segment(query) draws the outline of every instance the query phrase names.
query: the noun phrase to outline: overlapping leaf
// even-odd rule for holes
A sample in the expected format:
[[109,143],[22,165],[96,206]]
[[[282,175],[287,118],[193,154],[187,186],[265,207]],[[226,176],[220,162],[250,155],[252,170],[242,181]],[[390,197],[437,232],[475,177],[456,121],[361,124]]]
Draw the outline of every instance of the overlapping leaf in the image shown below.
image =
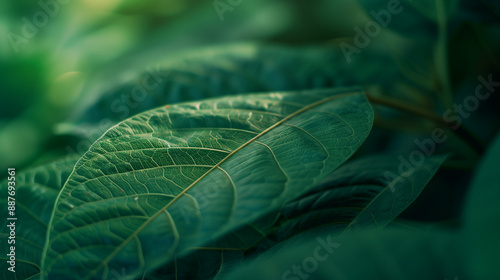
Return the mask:
[[[40,272],[40,262],[46,235],[47,225],[50,219],[55,201],[59,191],[70,174],[72,169],[78,158],[70,156],[68,158],[45,165],[40,166],[24,172],[20,172],[15,175],[15,182],[16,192],[15,199],[15,216],[10,216],[7,207],[1,207],[1,217],[13,217],[18,219],[15,222],[15,243],[8,243],[7,241],[10,234],[10,229],[6,226],[11,222],[5,219],[0,230],[0,234],[5,241],[3,245],[5,254],[0,257],[1,262],[0,266],[2,279],[38,279]],[[11,266],[7,263],[8,257],[5,255],[10,252],[10,246],[15,246],[16,267],[14,274],[6,269]],[[0,187],[0,191],[4,194],[7,194],[7,181],[3,181]],[[2,195],[1,204],[7,206],[7,197]]]
[[[258,44],[239,43],[222,47],[207,47],[167,56],[164,60],[157,60],[120,82],[105,83],[109,86],[96,92],[103,92],[90,106],[75,119],[78,123],[95,124],[106,120],[110,123],[120,121],[139,113],[162,105],[244,93],[287,91],[376,84],[393,88],[394,76],[399,75],[394,67],[386,70],[390,72],[380,72],[377,64],[393,64],[390,57],[366,51],[369,56],[355,59],[354,65],[346,64],[343,52],[339,48],[313,47],[294,48],[281,46],[265,46]],[[379,63],[366,64],[366,59],[375,60]]]
[[178,280],[183,279],[220,279],[220,276],[235,268],[243,262],[244,251],[240,250],[224,250],[208,248],[201,248],[182,258],[177,259],[173,262],[145,276],[144,279],[150,280],[169,279],[174,279]]
[[[189,248],[201,246],[238,228],[259,226],[256,219],[303,193],[346,160],[361,144],[370,130],[373,114],[364,94],[348,89],[328,90],[306,92],[259,94],[225,98],[168,106],[143,113],[121,123],[102,136],[79,161],[58,198],[49,229],[49,235],[42,263],[45,276],[84,279],[106,279],[110,277],[109,271],[126,266],[131,275],[139,275],[172,260],[174,256],[188,252]],[[245,236],[238,236],[243,240],[227,239],[227,243],[245,243]]]
[[[265,47],[255,44],[238,44],[225,47],[203,48],[193,51],[188,51],[179,56],[169,56],[163,61],[156,61],[131,77],[115,86],[112,82],[107,81],[106,88],[97,90],[102,93],[92,104],[81,113],[75,113],[75,124],[63,126],[62,132],[85,138],[87,148],[111,126],[131,116],[163,105],[245,93],[287,91],[358,85],[361,79],[356,77],[367,75],[373,80],[373,69],[364,68],[371,73],[350,69],[344,69],[341,63],[344,59],[342,53],[331,49],[318,47],[297,49],[286,47],[269,46]],[[384,75],[376,76],[377,83],[381,82]],[[86,149],[79,151],[84,153]]]
[[398,1],[366,0],[359,0],[360,4],[363,6],[370,17],[383,27],[389,28],[398,32],[405,36],[432,36],[436,35],[438,17],[440,16],[439,13],[445,13],[444,18],[448,19],[456,14],[459,6],[459,1],[455,0],[443,0],[433,1],[429,0],[419,1],[406,0]]
[[430,157],[422,164],[409,167],[404,173],[400,173],[402,163],[393,157],[384,155],[378,156],[369,156],[349,162],[332,173],[321,183],[305,195],[285,205],[281,211],[281,224],[277,227],[274,238],[277,242],[285,240],[296,234],[319,227],[327,227],[329,232],[356,230],[369,227],[383,228],[394,219],[415,200],[433,176],[443,161],[444,157]]
[[500,135],[499,133],[492,143],[487,154],[479,166],[472,182],[468,200],[465,209],[464,221],[465,227],[462,245],[467,249],[467,257],[466,261],[470,267],[470,277],[478,279],[498,279],[500,275],[498,268],[498,260],[500,257],[500,209],[499,205],[500,195],[500,178],[498,170],[498,160],[500,156]]
[[128,117],[165,104],[198,100],[235,94],[261,92],[299,90],[340,86],[353,85],[352,78],[348,77],[337,69],[333,69],[330,65],[343,58],[340,53],[324,48],[303,49],[299,50],[282,47],[263,47],[253,44],[240,44],[232,46],[220,48],[205,48],[183,54],[146,67],[130,80],[105,92],[81,117],[81,121],[85,122],[96,123],[104,119],[109,119],[113,121],[120,121]]
[[312,236],[301,243],[282,247],[278,252],[265,253],[255,260],[247,262],[237,269],[222,278],[226,280],[238,279],[242,280],[251,279],[260,279],[264,280],[279,279],[295,280],[300,279],[336,280],[351,279],[367,279],[374,280],[381,279],[394,280],[403,279],[418,280],[422,278],[440,280],[470,279],[465,277],[465,268],[461,265],[459,257],[464,252],[456,246],[457,236],[447,231],[435,230],[430,232],[395,229],[389,228],[383,231],[369,230],[339,237],[335,233]]

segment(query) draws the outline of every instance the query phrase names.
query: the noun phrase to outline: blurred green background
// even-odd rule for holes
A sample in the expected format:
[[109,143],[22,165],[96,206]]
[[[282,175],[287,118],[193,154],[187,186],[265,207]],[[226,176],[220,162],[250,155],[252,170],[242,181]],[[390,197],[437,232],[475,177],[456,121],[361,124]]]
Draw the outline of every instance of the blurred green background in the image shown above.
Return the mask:
[[[198,1],[194,0],[117,0],[101,1],[44,0],[40,1],[3,1],[0,6],[0,88],[2,101],[0,106],[0,144],[1,170],[10,167],[21,168],[38,164],[74,152],[83,152],[89,143],[77,147],[83,139],[67,132],[80,122],[83,112],[92,113],[92,107],[106,92],[127,82],[150,65],[170,66],[167,58],[180,57],[180,53],[205,47],[247,42],[256,42],[262,46],[284,45],[298,48],[308,46],[322,47],[340,55],[335,64],[324,64],[324,68],[334,69],[331,79],[342,85],[383,86],[375,90],[376,94],[397,98],[440,115],[455,102],[472,93],[477,83],[477,75],[498,77],[498,55],[500,43],[500,3],[495,1],[440,0],[436,1],[322,0],[313,1],[285,0]],[[408,150],[408,140],[429,132],[421,125],[413,127],[412,122],[395,123],[390,118],[379,118],[377,124],[384,129],[382,134],[375,131],[372,141],[365,150],[370,152],[390,149],[396,152]],[[494,95],[479,112],[465,122],[469,130],[485,145],[498,129],[498,94]],[[341,46],[356,46],[357,30],[364,30],[380,11],[387,10],[389,5],[396,5],[402,12],[392,15],[386,26],[369,39],[369,43],[347,59]],[[395,131],[402,130],[413,134],[402,136]],[[305,65],[296,65],[298,72]],[[269,54],[264,59],[273,60]],[[203,56],[211,57],[209,51]]]

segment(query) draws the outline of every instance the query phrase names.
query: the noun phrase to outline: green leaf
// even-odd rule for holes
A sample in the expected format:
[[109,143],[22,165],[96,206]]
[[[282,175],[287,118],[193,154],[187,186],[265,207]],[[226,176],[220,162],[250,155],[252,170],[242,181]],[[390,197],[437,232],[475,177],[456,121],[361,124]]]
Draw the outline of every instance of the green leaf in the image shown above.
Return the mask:
[[162,105],[244,93],[299,90],[358,85],[355,79],[341,71],[341,67],[331,67],[342,62],[344,58],[342,54],[329,48],[315,47],[311,48],[296,48],[269,46],[265,47],[255,44],[237,44],[224,47],[219,46],[215,47],[192,50],[169,57],[163,61],[155,60],[155,64],[147,66],[125,82],[105,90],[96,102],[87,109],[79,120],[96,124],[104,119],[109,119],[114,122],[121,121],[131,116]]
[[328,232],[338,231],[339,233],[371,227],[383,228],[393,220],[416,199],[438,169],[444,160],[445,156],[427,157],[423,163],[413,166],[409,162],[403,163],[395,157],[383,155],[368,156],[348,162],[336,170],[305,195],[285,205],[281,211],[281,223],[276,230],[274,240],[281,241],[288,239],[296,234],[319,227],[326,227]]
[[[81,128],[81,124],[94,125],[102,123],[102,127],[96,127],[103,133],[89,133],[98,138],[112,125],[134,115],[162,105],[244,93],[304,90],[310,89],[378,84],[393,89],[394,79],[400,75],[394,66],[385,72],[379,72],[380,66],[394,64],[391,57],[368,51],[362,53],[367,55],[353,58],[353,63],[348,65],[341,49],[321,46],[305,47],[266,46],[250,43],[242,43],[225,46],[206,47],[174,54],[162,60],[155,59],[153,63],[131,74],[127,72],[124,77],[114,82],[106,81],[106,86],[91,90],[100,95],[83,101],[85,111],[75,113],[74,120],[80,123],[74,130],[90,130],[86,128]],[[366,64],[366,59],[374,60],[374,64]],[[114,72],[115,77],[120,75]]]
[[146,275],[144,279],[150,280],[161,279],[188,279],[193,280],[198,279],[202,280],[213,279],[215,280],[220,279],[220,276],[232,270],[238,265],[242,263],[244,251],[240,250],[223,250],[211,248],[200,248],[194,252],[181,258],[177,259],[173,262],[165,266],[150,274]]
[[[140,114],[117,125],[100,138],[78,162],[58,198],[51,221],[42,263],[45,278],[84,279],[98,278],[107,279],[111,270],[127,267],[131,275],[140,275],[173,260],[174,256],[189,253],[189,248],[203,246],[241,227],[253,227],[257,231],[267,230],[257,220],[308,190],[350,157],[368,135],[373,121],[373,112],[364,94],[350,89],[327,89],[307,92],[271,93],[231,97],[167,106]],[[246,235],[240,235],[240,243],[246,245]],[[236,240],[222,241],[235,244]]]
[[[267,252],[252,261],[245,263],[222,279],[260,279],[265,280],[278,279],[289,280],[312,279],[328,279],[343,280],[352,279],[417,280],[424,279],[449,280],[470,279],[465,277],[465,273],[458,257],[464,253],[455,244],[459,240],[456,235],[449,232],[435,229],[429,232],[394,229],[387,229],[381,232],[370,230],[337,237],[333,234],[325,234],[312,237],[302,243],[284,246],[278,252]],[[469,278],[473,279],[491,279],[489,278]]]
[[[459,7],[459,1],[455,0],[426,0],[417,1],[407,0],[359,0],[360,4],[364,7],[369,17],[377,23],[395,31],[404,36],[409,37],[435,37],[437,34],[437,24],[439,15],[437,13],[444,12],[446,20],[456,15]],[[441,1],[443,6],[443,11],[438,6],[439,1]]]
[[[346,71],[342,65],[345,59],[342,53],[335,49],[320,47],[294,48],[278,46],[263,46],[256,44],[235,44],[228,46],[221,46],[191,50],[179,54],[167,56],[167,58],[145,67],[133,75],[127,73],[127,78],[114,82],[106,81],[105,87],[90,90],[101,94],[94,100],[83,100],[84,111],[74,113],[74,123],[67,123],[60,125],[62,134],[68,134],[93,141],[83,147],[78,147],[83,155],[92,142],[96,140],[113,125],[129,117],[163,105],[245,93],[287,91],[360,85],[359,81],[367,80],[366,75],[380,83],[385,76],[365,65],[362,72],[355,67]],[[81,140],[78,145],[83,145]]]
[[[201,280],[218,279],[224,273],[236,264],[241,262],[248,250],[254,247],[265,239],[267,231],[263,230],[270,228],[276,221],[275,214],[271,213],[249,225],[237,229],[216,240],[209,243],[202,247],[193,247],[188,249],[190,253],[179,258],[176,258],[175,261],[163,266],[149,274],[145,275],[144,279],[150,280],[159,279],[188,279],[193,280],[197,279]],[[183,222],[189,222],[188,219]]]
[[[99,93],[89,97],[85,94],[70,120],[58,126],[58,134],[71,135],[78,153],[82,154],[87,151],[91,144],[116,123],[134,115],[163,105],[245,93],[285,91],[366,85],[371,86],[376,84],[389,93],[399,95],[399,84],[394,84],[394,79],[401,79],[401,74],[395,65],[391,55],[367,50],[358,56],[353,56],[351,63],[347,64],[344,54],[340,48],[319,46],[303,47],[268,46],[253,43],[242,43],[225,46],[206,47],[168,55],[162,60],[155,59],[153,63],[134,71],[115,69],[112,76],[122,77],[115,80],[107,79],[103,85],[90,88],[84,91]],[[387,71],[379,71],[382,64]],[[366,64],[367,59],[374,63]]]
[[[0,230],[0,234],[5,241],[4,250],[6,253],[0,256],[1,263],[0,264],[2,279],[38,279],[40,272],[40,263],[48,225],[58,193],[71,172],[77,160],[76,157],[69,156],[68,158],[20,172],[15,175],[15,184],[16,192],[15,197],[15,216],[10,216],[7,207],[8,178],[0,184],[0,192],[3,194],[0,203],[6,207],[1,207],[1,217],[13,217],[18,219],[14,221],[10,221],[6,219]],[[15,246],[15,257],[16,259],[15,274],[7,270],[11,266],[7,262],[10,258],[6,256],[10,251],[10,246]],[[10,244],[7,241],[10,235],[10,229],[6,226],[11,222],[15,223],[15,239],[15,243]]]
[[[217,279],[230,268],[243,259],[244,255],[262,241],[266,241],[266,234],[269,232],[264,229],[269,229],[272,225],[276,223],[276,213],[271,213],[248,225],[244,226],[230,232],[224,236],[214,240],[202,247],[193,247],[188,249],[190,253],[177,258],[172,262],[144,276],[144,279],[150,280],[159,279],[181,279],[200,280]],[[190,211],[198,211],[195,209],[186,207],[185,210]],[[189,223],[189,219],[183,221]]]
[[500,279],[500,272],[498,269],[498,261],[500,258],[500,244],[499,240],[500,232],[500,175],[498,171],[498,160],[500,157],[500,133],[492,143],[491,147],[478,167],[472,182],[465,208],[464,223],[464,240],[463,244],[468,250],[467,259],[473,279]]

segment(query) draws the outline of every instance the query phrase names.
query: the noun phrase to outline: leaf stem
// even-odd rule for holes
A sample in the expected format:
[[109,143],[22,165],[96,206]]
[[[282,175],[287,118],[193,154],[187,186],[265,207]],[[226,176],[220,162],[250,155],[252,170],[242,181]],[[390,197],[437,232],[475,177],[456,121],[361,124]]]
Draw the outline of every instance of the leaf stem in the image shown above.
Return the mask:
[[457,127],[455,123],[445,121],[442,117],[438,115],[431,111],[428,111],[410,104],[404,102],[400,100],[397,100],[385,97],[374,96],[366,92],[366,95],[369,101],[373,104],[375,104],[389,107],[413,114],[424,118],[433,122],[434,124],[445,127],[454,132],[458,137],[460,139],[475,151],[478,155],[482,155],[485,149],[483,144],[470,132],[462,125]]

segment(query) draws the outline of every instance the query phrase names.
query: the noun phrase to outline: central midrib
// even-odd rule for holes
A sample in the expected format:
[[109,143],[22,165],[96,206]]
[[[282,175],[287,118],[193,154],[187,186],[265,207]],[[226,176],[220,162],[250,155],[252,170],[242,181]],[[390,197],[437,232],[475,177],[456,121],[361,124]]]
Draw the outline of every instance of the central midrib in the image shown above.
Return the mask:
[[302,113],[320,105],[335,99],[347,96],[356,94],[358,92],[350,92],[348,93],[341,94],[326,98],[306,106],[296,111],[282,119],[252,138],[236,149],[229,154],[205,173],[201,176],[169,202],[166,206],[161,209],[147,220],[132,234],[125,240],[105,259],[94,269],[90,273],[85,279],[89,279],[93,276],[106,264],[126,245],[146,227],[150,222],[167,209],[183,195],[204,178],[223,163],[236,153],[270,131],[287,121],[296,116]]

